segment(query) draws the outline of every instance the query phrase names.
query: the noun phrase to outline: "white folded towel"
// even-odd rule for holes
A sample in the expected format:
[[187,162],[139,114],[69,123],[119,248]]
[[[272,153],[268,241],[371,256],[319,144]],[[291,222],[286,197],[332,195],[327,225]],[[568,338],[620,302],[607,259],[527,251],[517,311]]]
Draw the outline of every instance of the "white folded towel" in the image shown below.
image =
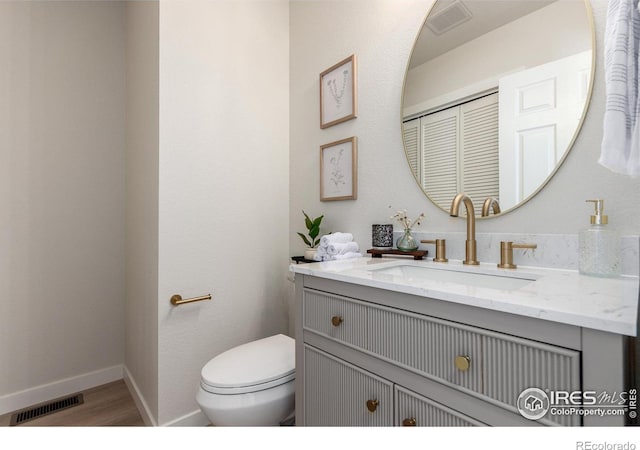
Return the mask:
[[323,261],[327,259],[329,255],[327,255],[326,251],[326,247],[320,246],[316,249],[316,253],[314,256],[314,260],[317,261]]
[[329,261],[339,259],[347,259],[359,257],[363,257],[359,250],[359,245],[353,241],[353,235],[349,233],[336,232],[331,234],[322,236],[314,258],[315,261]]
[[356,242],[352,242],[340,243],[335,243],[331,244],[326,247],[326,253],[331,256],[342,255],[351,252],[359,252],[359,246]]
[[350,252],[343,254],[339,255],[335,255],[333,258],[336,260],[341,260],[359,258],[364,256],[361,253],[357,252]]
[[336,232],[334,233],[322,236],[320,242],[320,246],[327,246],[331,244],[340,243],[345,243],[353,241],[353,234],[349,233]]

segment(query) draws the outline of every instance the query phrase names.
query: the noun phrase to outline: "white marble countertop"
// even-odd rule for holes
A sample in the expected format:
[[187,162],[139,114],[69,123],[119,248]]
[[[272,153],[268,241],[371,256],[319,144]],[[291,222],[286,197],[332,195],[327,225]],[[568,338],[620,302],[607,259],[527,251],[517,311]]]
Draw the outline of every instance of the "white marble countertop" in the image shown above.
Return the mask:
[[[430,260],[415,261],[407,258],[373,258],[367,256],[355,259],[292,265],[289,270],[296,273],[420,296],[568,324],[636,337],[639,294],[639,281],[637,276],[622,276],[614,278],[603,278],[581,275],[576,271],[519,266],[515,269],[498,269],[495,264],[481,264],[477,266],[467,266],[458,261],[451,260],[447,263],[436,263]],[[442,280],[457,277],[449,271],[533,280],[520,287],[510,287],[498,288],[491,286],[493,277],[458,276],[470,278],[470,284]],[[441,276],[432,270],[423,271],[419,268],[448,271]],[[474,282],[471,278],[480,278],[480,283]],[[396,266],[410,266],[406,270]]]

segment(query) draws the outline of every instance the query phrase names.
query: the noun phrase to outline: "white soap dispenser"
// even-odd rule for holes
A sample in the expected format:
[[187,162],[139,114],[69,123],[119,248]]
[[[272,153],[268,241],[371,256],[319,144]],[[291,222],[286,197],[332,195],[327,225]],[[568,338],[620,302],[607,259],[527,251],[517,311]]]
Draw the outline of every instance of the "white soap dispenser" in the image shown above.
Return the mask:
[[586,200],[586,202],[593,202],[595,206],[595,215],[591,215],[591,226],[581,231],[579,235],[579,272],[586,275],[605,277],[613,277],[619,275],[619,254],[620,250],[619,237],[615,229],[608,225],[608,216],[604,214],[604,200],[600,199],[594,200]]

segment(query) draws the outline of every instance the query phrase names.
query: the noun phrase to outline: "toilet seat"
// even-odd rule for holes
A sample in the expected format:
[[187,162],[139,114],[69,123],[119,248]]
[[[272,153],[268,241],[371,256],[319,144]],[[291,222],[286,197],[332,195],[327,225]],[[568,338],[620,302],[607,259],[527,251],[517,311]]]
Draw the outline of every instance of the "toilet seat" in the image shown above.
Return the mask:
[[295,379],[295,341],[287,336],[279,334],[235,347],[211,359],[203,368],[201,372],[201,386],[205,391],[215,394],[239,394],[255,392],[275,387]]

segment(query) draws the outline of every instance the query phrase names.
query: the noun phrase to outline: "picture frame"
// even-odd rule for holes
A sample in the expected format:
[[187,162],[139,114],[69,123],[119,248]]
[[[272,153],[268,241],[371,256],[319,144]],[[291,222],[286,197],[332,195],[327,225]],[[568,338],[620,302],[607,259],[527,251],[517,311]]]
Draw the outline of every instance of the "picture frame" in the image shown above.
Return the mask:
[[348,138],[326,144],[320,147],[320,201],[326,201],[353,200],[357,199],[357,139],[354,135],[353,137]]
[[320,74],[320,127],[323,129],[352,119],[357,117],[357,80],[356,75],[357,71],[356,56],[354,54],[337,63]]

